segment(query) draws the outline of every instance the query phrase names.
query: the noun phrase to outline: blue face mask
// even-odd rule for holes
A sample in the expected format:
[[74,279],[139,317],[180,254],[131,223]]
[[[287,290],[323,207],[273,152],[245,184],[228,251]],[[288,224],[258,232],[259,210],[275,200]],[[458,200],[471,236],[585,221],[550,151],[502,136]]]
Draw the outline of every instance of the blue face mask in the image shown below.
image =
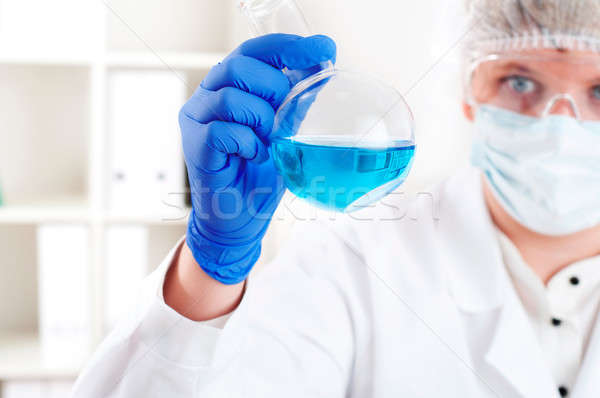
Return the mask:
[[475,118],[476,135],[474,140],[471,160],[474,165],[482,169],[496,197],[509,214],[528,229],[547,235],[566,235],[600,224],[600,122],[582,122],[570,117],[559,115],[551,115],[541,118],[530,117],[491,106],[485,105],[478,107]]

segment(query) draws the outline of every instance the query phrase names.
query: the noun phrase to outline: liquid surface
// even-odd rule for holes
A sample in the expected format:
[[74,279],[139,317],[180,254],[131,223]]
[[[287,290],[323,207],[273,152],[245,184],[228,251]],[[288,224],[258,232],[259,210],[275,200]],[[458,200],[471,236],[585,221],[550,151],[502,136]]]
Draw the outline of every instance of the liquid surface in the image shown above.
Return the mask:
[[298,197],[305,199],[320,207],[337,211],[350,212],[364,207],[378,200],[392,191],[404,182],[412,164],[415,147],[412,141],[390,141],[382,143],[360,143],[355,147],[356,137],[307,136],[298,138],[274,138],[271,148],[275,165],[282,176],[288,189]]

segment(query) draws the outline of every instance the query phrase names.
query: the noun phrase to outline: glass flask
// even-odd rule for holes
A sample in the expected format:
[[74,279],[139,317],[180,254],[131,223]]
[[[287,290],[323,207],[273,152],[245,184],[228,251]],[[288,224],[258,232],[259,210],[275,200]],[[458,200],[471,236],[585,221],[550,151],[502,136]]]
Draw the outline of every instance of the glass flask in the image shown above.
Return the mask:
[[[414,121],[409,107],[397,90],[373,78],[354,72],[339,70],[328,61],[311,71],[283,71],[294,85],[276,112],[270,149],[275,166],[282,177],[287,188],[295,195],[319,207],[334,211],[351,212],[368,206],[394,190],[404,182],[410,170],[415,152]],[[272,33],[287,33],[310,36],[310,30],[295,0],[248,0],[240,2],[242,11],[249,19],[256,35]],[[302,80],[295,81],[294,76],[308,76]]]

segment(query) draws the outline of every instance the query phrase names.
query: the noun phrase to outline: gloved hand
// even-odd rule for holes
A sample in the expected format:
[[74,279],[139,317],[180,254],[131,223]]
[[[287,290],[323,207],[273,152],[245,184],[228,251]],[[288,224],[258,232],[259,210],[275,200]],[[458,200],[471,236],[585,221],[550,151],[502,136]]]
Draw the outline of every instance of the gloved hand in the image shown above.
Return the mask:
[[[268,150],[275,112],[290,90],[292,82],[325,61],[335,59],[335,43],[327,37],[318,35],[305,38],[284,34],[272,34],[245,41],[221,63],[212,68],[192,97],[181,109],[179,117],[185,158],[190,183],[193,209],[189,221],[186,241],[200,267],[213,278],[225,284],[233,284],[244,281],[260,254],[261,242],[274,212],[284,192],[284,186],[276,171]],[[281,71],[288,68],[287,75]]]

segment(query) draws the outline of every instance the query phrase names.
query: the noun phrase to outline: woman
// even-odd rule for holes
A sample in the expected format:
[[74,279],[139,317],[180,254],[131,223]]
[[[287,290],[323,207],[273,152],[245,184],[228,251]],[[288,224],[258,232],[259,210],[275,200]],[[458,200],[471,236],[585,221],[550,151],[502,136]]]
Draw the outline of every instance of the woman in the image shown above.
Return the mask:
[[[600,14],[600,2],[592,0],[471,0],[467,6],[474,25],[465,45],[465,116],[474,123],[473,168],[463,171],[433,190],[434,206],[417,200],[408,211],[418,217],[402,217],[396,205],[369,209],[364,216],[319,223],[303,223],[272,265],[246,283],[247,276],[259,256],[261,240],[281,196],[282,186],[267,151],[274,113],[291,86],[281,69],[303,70],[335,58],[335,44],[324,36],[267,35],[244,43],[210,72],[181,112],[180,121],[194,204],[187,235],[148,279],[135,312],[107,338],[75,386],[75,397],[235,397],[308,396],[341,397],[453,396],[460,397],[592,397],[600,390],[600,326],[596,326],[600,291],[600,33],[596,22]],[[223,217],[215,213],[216,209],[237,207],[237,217]]]

